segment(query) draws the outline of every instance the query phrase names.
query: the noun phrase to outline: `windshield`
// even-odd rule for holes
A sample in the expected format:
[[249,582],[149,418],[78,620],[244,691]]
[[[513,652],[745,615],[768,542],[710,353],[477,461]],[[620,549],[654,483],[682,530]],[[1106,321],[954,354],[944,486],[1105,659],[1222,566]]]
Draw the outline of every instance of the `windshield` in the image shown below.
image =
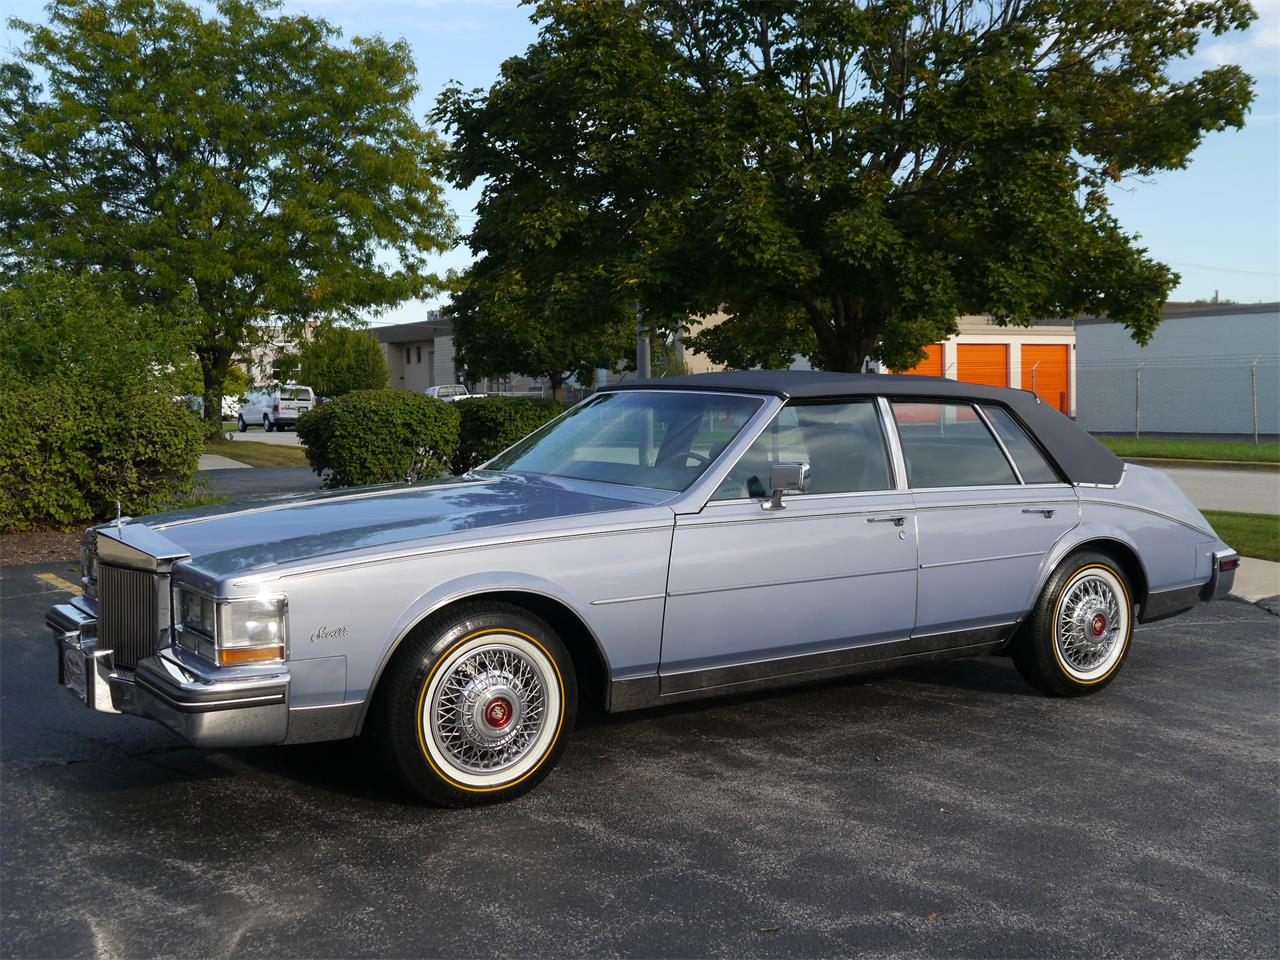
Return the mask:
[[763,404],[759,398],[705,393],[640,390],[601,394],[587,401],[486,464],[486,469],[550,475],[676,491],[685,490],[713,462]]

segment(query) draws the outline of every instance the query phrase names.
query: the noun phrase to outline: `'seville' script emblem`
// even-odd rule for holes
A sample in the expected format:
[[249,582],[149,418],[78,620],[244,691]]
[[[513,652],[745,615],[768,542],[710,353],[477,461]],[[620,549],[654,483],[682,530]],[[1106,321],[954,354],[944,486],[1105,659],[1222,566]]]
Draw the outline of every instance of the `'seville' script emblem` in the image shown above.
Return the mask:
[[349,636],[350,630],[345,626],[340,626],[332,627],[321,625],[317,629],[310,637],[311,643],[315,643],[325,640],[343,638]]

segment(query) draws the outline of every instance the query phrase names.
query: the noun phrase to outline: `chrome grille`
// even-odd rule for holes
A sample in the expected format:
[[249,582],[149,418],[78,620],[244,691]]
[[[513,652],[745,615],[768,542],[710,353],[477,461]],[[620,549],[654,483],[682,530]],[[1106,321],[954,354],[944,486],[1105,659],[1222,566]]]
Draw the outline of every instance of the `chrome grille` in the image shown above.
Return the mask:
[[101,648],[113,650],[114,666],[133,668],[139,660],[154,653],[159,641],[158,577],[152,573],[100,564],[98,568],[98,643]]

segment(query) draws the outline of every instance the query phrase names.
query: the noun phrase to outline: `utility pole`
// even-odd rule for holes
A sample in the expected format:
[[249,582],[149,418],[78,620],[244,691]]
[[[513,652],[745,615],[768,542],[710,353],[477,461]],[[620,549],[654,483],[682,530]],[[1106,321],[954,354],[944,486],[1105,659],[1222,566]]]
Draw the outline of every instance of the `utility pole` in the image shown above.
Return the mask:
[[640,303],[637,299],[634,303],[634,308],[636,327],[636,365],[638,378],[647,379],[651,376],[651,366],[650,345],[648,332],[643,323]]
[[1141,434],[1141,370],[1147,361],[1142,361],[1137,366],[1135,372],[1135,438],[1140,438]]
[[1251,366],[1251,389],[1252,411],[1253,441],[1255,447],[1259,442],[1257,384],[1256,370],[1260,357],[1256,355],[1255,360]]

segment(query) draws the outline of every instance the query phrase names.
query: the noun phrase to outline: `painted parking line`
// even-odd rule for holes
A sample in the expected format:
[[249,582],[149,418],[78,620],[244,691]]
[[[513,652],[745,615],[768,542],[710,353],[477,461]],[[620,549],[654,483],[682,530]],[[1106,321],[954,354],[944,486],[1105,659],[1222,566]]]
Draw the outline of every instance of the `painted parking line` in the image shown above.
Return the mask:
[[80,587],[52,573],[36,573],[36,578],[58,589],[77,595],[80,591]]

